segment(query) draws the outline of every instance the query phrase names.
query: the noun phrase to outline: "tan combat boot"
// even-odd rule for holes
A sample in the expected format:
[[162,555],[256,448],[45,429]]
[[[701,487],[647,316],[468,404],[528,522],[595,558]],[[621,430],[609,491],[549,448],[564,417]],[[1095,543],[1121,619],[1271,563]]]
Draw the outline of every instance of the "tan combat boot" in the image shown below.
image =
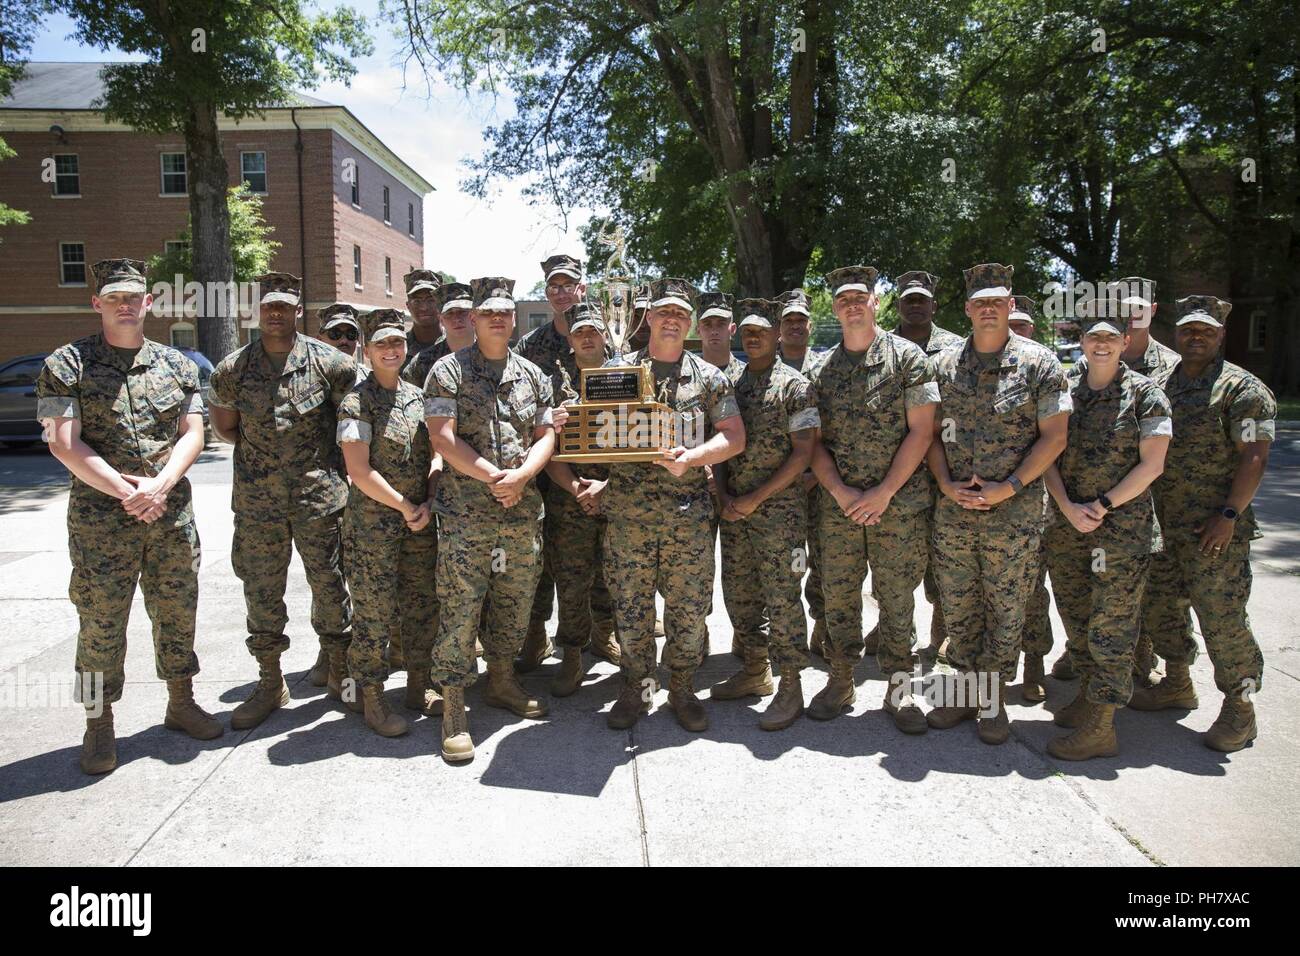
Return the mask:
[[919,654],[922,659],[928,661],[933,661],[938,658],[945,641],[945,629],[942,612],[939,605],[935,604],[932,610],[930,633],[930,643],[919,650]]
[[383,684],[367,683],[362,688],[363,711],[366,724],[380,736],[393,737],[404,735],[408,730],[408,721],[391,711],[383,694]]
[[442,713],[443,698],[437,689],[429,680],[429,668],[426,664],[408,668],[404,700],[406,709],[422,713],[427,716],[436,716]]
[[404,654],[404,648],[399,634],[399,636],[389,641],[387,648],[387,660],[390,673],[394,673],[406,669],[406,664]]
[[113,717],[110,704],[106,704],[100,717],[87,716],[80,765],[83,772],[89,775],[97,775],[107,773],[115,769],[117,763]]
[[347,647],[331,647],[329,654],[329,670],[327,682],[327,697],[340,701],[353,713],[362,713],[364,708],[362,697],[357,683],[349,674],[347,662]]
[[[745,660],[745,646],[739,635],[733,631],[733,636],[730,648],[731,655],[741,660]],[[707,657],[707,646],[706,644],[705,656]]]
[[1006,710],[1006,682],[999,676],[997,688],[996,708],[992,716],[982,716],[995,703],[981,694],[981,714],[977,716],[977,735],[982,742],[992,745],[1004,744],[1010,737],[1009,720]]
[[472,760],[474,756],[474,746],[470,734],[464,702],[464,688],[447,686],[443,688],[444,705],[442,727],[442,755],[448,763],[457,763]]
[[1116,706],[1109,704],[1092,704],[1080,726],[1072,734],[1050,740],[1047,749],[1050,755],[1062,760],[1077,761],[1100,757],[1114,756],[1118,754],[1118,743],[1113,723]]
[[773,699],[760,717],[759,724],[761,729],[771,731],[782,730],[792,725],[805,711],[802,693],[800,667],[793,665],[785,665],[780,668],[779,688]]
[[944,692],[944,703],[934,708],[925,715],[928,726],[937,729],[949,729],[967,720],[977,719],[979,710],[978,706],[969,703],[964,688],[970,686],[970,682],[965,679],[971,674],[965,673],[944,678],[943,682]]
[[825,657],[826,626],[824,620],[816,620],[814,624],[809,643],[809,649],[811,653],[821,657]]
[[621,649],[617,639],[616,632],[612,630],[606,633],[602,633],[593,625],[590,635],[590,643],[588,649],[593,656],[599,659],[618,666],[621,660]]
[[1024,660],[1021,689],[1023,702],[1038,703],[1046,699],[1046,692],[1043,682],[1045,678],[1043,656],[1026,652],[1024,656]]
[[215,739],[223,734],[224,729],[220,722],[210,714],[201,709],[193,699],[192,686],[192,677],[167,681],[169,699],[164,718],[164,726],[170,729],[183,731],[194,739],[205,740]]
[[635,683],[627,682],[611,709],[607,715],[607,726],[613,729],[628,729],[635,725],[639,717],[649,712],[651,695],[649,686],[643,687]]
[[749,696],[767,696],[773,694],[775,690],[772,680],[772,673],[766,651],[759,649],[750,651],[743,666],[735,674],[712,687],[710,692],[711,700],[734,700]]
[[526,637],[517,659],[514,664],[514,669],[520,673],[527,673],[537,669],[554,652],[555,648],[546,632],[544,621],[536,620],[530,622]]
[[813,697],[806,714],[811,718],[819,720],[831,720],[850,708],[856,698],[853,676],[853,663],[843,658],[831,658],[830,663],[830,676],[827,684],[823,690]]
[[562,651],[563,655],[559,671],[550,684],[550,692],[553,696],[560,697],[571,696],[579,690],[585,678],[585,669],[583,665],[582,647],[572,646],[565,646]]
[[1085,723],[1091,710],[1094,705],[1089,701],[1087,695],[1089,684],[1089,678],[1085,675],[1081,677],[1076,697],[1068,704],[1054,715],[1053,720],[1057,726],[1073,729],[1080,727]]
[[519,716],[529,718],[540,718],[546,716],[548,709],[546,704],[539,699],[531,697],[518,681],[510,662],[504,661],[488,664],[488,686],[485,693],[485,702],[490,706],[511,711]]
[[1189,665],[1184,662],[1171,661],[1166,661],[1166,673],[1164,678],[1150,687],[1135,688],[1128,706],[1135,710],[1146,711],[1156,711],[1166,709],[1182,709],[1193,710],[1199,706],[1199,701],[1191,681]]
[[317,687],[323,687],[327,685],[329,666],[329,659],[327,650],[321,646],[315,662],[309,671],[308,676],[311,685]]
[[231,722],[232,729],[241,730],[257,727],[275,710],[289,704],[290,696],[281,671],[280,657],[278,653],[259,656],[259,682],[250,698],[236,707],[232,713]]
[[1226,695],[1219,715],[1203,738],[1204,745],[1219,752],[1231,753],[1241,750],[1257,737],[1257,727],[1253,705],[1249,700],[1243,700],[1239,692]]
[[1134,649],[1133,668],[1134,681],[1137,686],[1147,688],[1154,686],[1156,680],[1154,675],[1155,665],[1155,658],[1153,644],[1149,636],[1141,632]]
[[1051,670],[1051,676],[1055,679],[1063,681],[1067,681],[1075,679],[1078,675],[1074,667],[1068,648],[1054,663]]
[[879,649],[879,624],[876,624],[863,638],[863,644],[864,656],[873,656],[877,654]]
[[668,702],[673,711],[680,726],[689,732],[702,732],[708,728],[708,720],[706,712],[696,696],[693,687],[693,674],[675,671],[670,678]]
[[891,715],[897,728],[906,734],[924,734],[928,729],[929,725],[911,690],[910,678],[898,691],[896,700],[895,693],[896,688],[887,684],[884,700],[883,709]]

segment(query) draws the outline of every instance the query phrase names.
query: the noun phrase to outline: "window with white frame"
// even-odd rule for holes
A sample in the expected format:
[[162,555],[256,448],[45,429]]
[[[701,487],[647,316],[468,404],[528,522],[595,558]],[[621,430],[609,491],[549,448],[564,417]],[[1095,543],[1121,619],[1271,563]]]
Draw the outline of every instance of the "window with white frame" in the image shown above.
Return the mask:
[[387,186],[383,186],[383,220],[385,224],[391,224],[390,188]]
[[55,169],[54,196],[80,196],[79,169],[79,158],[77,154],[54,154]]
[[390,257],[385,257],[385,293],[390,296],[392,295],[392,265]]
[[84,243],[60,242],[60,285],[71,286],[86,286],[86,264]]
[[196,334],[194,325],[189,322],[176,322],[170,326],[170,345],[175,348],[196,349]]
[[362,289],[362,275],[361,250],[359,245],[354,245],[353,250],[354,284],[354,288],[358,289]]
[[161,191],[163,195],[187,195],[187,173],[185,152],[166,152],[160,154],[161,172]]
[[351,168],[351,174],[352,178],[351,187],[351,204],[360,208],[359,177],[360,171],[358,166],[353,164]]
[[1256,309],[1250,314],[1248,333],[1248,349],[1252,352],[1262,352],[1267,350],[1268,344],[1267,334],[1268,324],[1268,312],[1263,309]]
[[267,194],[267,174],[266,151],[246,151],[240,153],[241,173],[241,181],[246,187],[248,192],[255,194]]
[[408,203],[408,236],[415,237],[415,226],[414,203]]

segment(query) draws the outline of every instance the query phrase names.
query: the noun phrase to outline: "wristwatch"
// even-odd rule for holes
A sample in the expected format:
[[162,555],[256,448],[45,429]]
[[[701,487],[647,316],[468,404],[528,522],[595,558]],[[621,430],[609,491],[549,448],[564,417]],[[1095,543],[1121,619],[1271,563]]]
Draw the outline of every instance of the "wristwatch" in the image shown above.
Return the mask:
[[1106,494],[1102,494],[1098,496],[1098,501],[1108,512],[1113,510],[1113,504]]
[[1023,490],[1023,483],[1013,474],[1007,478],[1007,483],[1013,488],[1013,492],[1017,494]]
[[1226,520],[1234,521],[1239,517],[1239,513],[1230,506],[1224,505],[1219,512]]

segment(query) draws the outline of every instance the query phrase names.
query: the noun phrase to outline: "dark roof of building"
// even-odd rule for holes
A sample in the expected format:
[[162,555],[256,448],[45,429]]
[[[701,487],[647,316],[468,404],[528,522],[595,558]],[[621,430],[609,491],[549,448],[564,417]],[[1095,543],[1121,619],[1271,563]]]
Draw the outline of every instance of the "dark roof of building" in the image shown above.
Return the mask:
[[[104,62],[30,62],[25,65],[23,75],[14,85],[11,96],[0,101],[0,109],[67,110],[92,110],[97,108],[95,103],[104,93],[105,84],[100,74],[102,69],[109,64]],[[266,104],[271,107],[322,107],[338,105],[305,94],[294,92],[295,102]]]

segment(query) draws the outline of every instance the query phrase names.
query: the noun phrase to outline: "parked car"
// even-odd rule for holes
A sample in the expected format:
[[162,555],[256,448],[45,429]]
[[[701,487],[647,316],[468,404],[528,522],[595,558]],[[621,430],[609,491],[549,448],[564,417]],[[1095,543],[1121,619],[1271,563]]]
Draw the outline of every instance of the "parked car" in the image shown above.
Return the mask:
[[[19,357],[0,364],[0,441],[12,447],[25,447],[41,441],[43,429],[36,417],[37,403],[35,385],[48,353],[42,353]],[[215,441],[215,436],[211,429],[207,407],[210,391],[210,380],[214,367],[202,353],[188,349],[180,349],[182,353],[194,361],[199,371],[200,389],[204,402],[205,445]]]
[[36,381],[46,359],[46,353],[18,357],[0,364],[0,442],[15,447],[27,446],[42,440],[42,427],[37,419]]

